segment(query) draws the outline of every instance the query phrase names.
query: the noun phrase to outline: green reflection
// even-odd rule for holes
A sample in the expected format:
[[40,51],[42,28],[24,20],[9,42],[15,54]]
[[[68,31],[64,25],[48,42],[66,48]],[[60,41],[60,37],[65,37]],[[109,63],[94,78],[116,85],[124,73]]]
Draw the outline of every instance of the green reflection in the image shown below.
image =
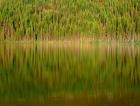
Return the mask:
[[85,45],[65,46],[64,45],[60,46],[54,46],[47,44],[28,44],[18,43],[12,44],[6,43],[8,44],[1,44],[0,47],[0,98],[16,98],[37,97],[44,96],[42,97],[57,96],[63,96],[67,97],[72,96],[72,97],[77,96],[87,96],[110,95],[117,95],[125,93],[134,92],[139,92],[140,90],[140,47],[131,46],[127,44],[123,45],[115,44],[117,45],[103,44],[89,44]]

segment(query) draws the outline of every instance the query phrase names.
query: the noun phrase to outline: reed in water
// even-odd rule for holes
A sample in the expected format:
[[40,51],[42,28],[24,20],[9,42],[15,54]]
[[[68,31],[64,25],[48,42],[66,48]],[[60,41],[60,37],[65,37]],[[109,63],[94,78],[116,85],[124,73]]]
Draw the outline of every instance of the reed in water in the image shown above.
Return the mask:
[[67,37],[88,36],[96,38],[100,37],[105,38],[103,37],[118,39],[122,38],[125,39],[139,39],[140,29],[140,0],[0,0],[0,40],[11,39],[21,40],[24,39],[34,39],[32,40],[45,39],[60,38]]

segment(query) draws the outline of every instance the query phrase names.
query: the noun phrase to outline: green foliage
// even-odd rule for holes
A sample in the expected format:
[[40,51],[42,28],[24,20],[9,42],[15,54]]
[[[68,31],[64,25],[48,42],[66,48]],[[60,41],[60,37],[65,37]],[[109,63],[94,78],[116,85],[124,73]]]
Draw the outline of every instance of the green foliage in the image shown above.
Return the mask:
[[[1,37],[5,35],[5,40],[9,36],[12,38],[18,39],[27,38],[39,39],[48,38],[54,38],[65,37],[73,35],[75,36],[79,35],[83,35],[87,36],[90,35],[94,37],[110,35],[113,37],[127,37],[135,35],[138,36],[140,33],[140,0],[84,0],[17,0],[0,0],[0,29]],[[9,29],[9,33],[7,34],[8,31],[5,29]]]

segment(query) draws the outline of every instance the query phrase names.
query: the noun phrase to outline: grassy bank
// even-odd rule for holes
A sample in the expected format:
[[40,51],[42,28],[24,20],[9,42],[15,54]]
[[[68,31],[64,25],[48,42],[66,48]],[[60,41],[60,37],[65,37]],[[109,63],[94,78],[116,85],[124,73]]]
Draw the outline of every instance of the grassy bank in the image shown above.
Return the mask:
[[126,38],[124,39],[131,38],[138,39],[140,34],[140,0],[0,0],[0,40],[10,39],[14,39],[18,40],[25,39],[47,39],[67,37],[75,37],[88,36],[96,38],[103,38],[105,37],[118,39],[119,38]]

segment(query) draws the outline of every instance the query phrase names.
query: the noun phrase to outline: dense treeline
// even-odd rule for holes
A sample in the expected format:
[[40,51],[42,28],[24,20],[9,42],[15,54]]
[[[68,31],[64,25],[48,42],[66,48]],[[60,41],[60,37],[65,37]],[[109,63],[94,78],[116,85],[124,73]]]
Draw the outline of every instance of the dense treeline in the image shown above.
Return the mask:
[[35,39],[58,38],[63,37],[80,36],[87,36],[100,37],[123,38],[138,38],[140,33],[140,0],[0,0],[0,38],[1,40],[6,39]]

